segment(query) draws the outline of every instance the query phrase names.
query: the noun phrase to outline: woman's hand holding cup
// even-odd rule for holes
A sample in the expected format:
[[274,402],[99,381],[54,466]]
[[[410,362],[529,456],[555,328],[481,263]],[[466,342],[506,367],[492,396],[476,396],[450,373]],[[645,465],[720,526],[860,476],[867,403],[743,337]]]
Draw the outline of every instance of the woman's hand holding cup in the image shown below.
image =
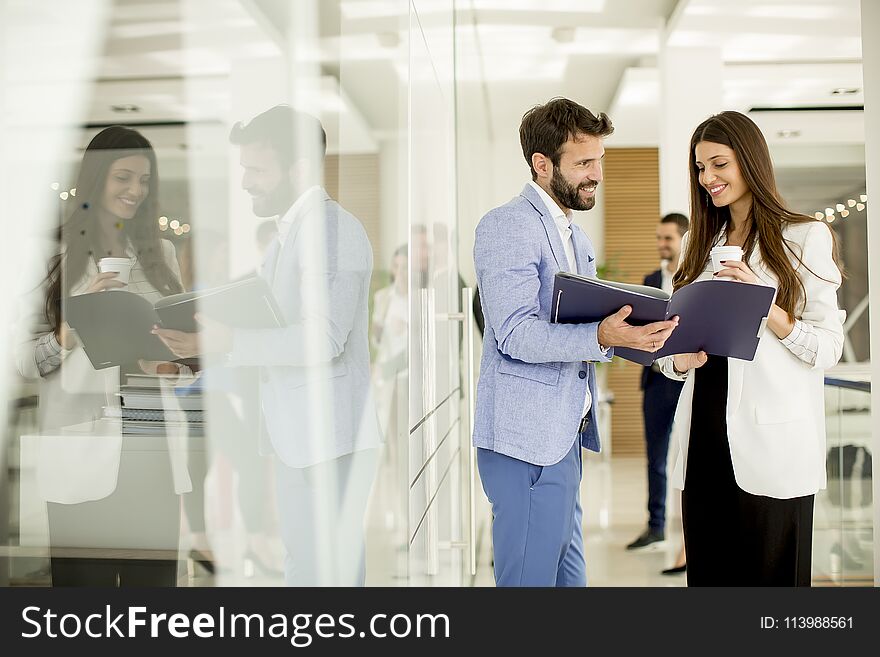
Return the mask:
[[126,287],[128,283],[118,280],[118,272],[112,271],[100,273],[92,279],[85,293],[91,293],[113,289],[120,289]]
[[734,281],[755,284],[759,283],[757,276],[752,272],[746,264],[741,261],[723,260],[719,262],[722,269],[716,271],[715,276],[720,279],[723,278]]

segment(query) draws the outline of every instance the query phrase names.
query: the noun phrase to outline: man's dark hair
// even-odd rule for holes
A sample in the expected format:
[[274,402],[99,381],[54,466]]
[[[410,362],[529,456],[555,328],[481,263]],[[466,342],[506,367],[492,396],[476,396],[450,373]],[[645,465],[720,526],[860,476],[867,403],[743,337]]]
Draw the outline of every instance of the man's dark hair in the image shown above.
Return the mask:
[[678,227],[678,231],[681,237],[689,230],[689,221],[687,217],[680,213],[669,213],[661,218],[660,223],[674,223]]
[[256,116],[246,124],[239,122],[234,125],[230,133],[230,142],[235,145],[258,143],[266,143],[275,150],[283,166],[289,166],[304,153],[310,150],[301,147],[310,142],[318,147],[319,161],[323,161],[326,151],[327,140],[325,131],[320,121],[312,115],[299,111],[288,105],[277,105]]
[[576,138],[582,134],[598,137],[607,137],[613,133],[613,127],[610,120],[605,113],[600,113],[598,117],[586,108],[566,98],[554,98],[545,104],[536,106],[525,113],[520,124],[520,139],[524,157],[529,165],[533,181],[538,177],[532,165],[532,155],[537,152],[549,157],[554,166],[559,166],[562,148],[566,141]]

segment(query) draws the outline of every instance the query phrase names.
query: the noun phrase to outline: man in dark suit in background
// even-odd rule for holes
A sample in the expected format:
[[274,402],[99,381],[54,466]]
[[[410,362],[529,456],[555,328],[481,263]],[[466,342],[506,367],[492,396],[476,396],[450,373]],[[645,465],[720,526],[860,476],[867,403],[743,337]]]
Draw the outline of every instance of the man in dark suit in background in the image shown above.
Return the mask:
[[[647,450],[648,494],[649,523],[644,532],[627,546],[628,550],[643,548],[665,539],[665,525],[667,481],[667,456],[673,420],[679,396],[683,383],[669,379],[662,374],[656,365],[644,368],[640,385],[644,392],[643,401],[644,430]],[[671,295],[673,277],[678,267],[682,237],[688,230],[688,218],[682,214],[672,213],[663,217],[657,227],[656,235],[658,252],[661,259],[661,267],[645,277],[643,284],[662,289]]]

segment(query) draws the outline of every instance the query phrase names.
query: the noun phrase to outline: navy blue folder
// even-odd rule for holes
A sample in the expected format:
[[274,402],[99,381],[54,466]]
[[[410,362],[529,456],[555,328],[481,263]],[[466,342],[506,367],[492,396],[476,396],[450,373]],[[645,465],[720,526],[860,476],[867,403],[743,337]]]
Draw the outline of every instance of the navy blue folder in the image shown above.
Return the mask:
[[631,324],[642,325],[679,316],[679,324],[663,347],[655,353],[622,347],[614,348],[615,355],[648,366],[656,359],[666,355],[704,351],[709,354],[751,361],[755,355],[775,293],[772,287],[719,280],[698,281],[679,289],[670,296],[655,288],[600,280],[561,272],[555,276],[551,321],[561,323],[588,323],[600,321],[628,304],[634,309],[627,320]]
[[93,367],[99,369],[133,363],[140,359],[156,361],[174,361],[191,364],[195,359],[178,359],[151,330],[154,325],[189,332],[199,330],[193,315],[197,312],[233,328],[250,329],[275,328],[284,325],[283,316],[266,281],[258,277],[248,277],[219,287],[167,296],[153,304],[140,295],[121,290],[104,291],[69,297],[63,300],[63,316],[70,326],[75,330]]

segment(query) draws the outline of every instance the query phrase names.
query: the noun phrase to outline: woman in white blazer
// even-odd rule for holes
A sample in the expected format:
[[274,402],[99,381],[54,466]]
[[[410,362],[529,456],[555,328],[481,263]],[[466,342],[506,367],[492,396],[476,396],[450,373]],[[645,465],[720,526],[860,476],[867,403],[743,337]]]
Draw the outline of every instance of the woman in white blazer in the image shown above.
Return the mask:
[[[680,266],[674,281],[675,288],[717,276],[735,279],[729,284],[759,284],[775,287],[776,295],[753,362],[696,354],[681,354],[661,359],[661,370],[669,377],[685,381],[675,419],[678,454],[672,482],[681,490],[689,585],[810,585],[814,493],[825,486],[824,371],[837,363],[842,353],[844,312],[838,308],[836,292],[842,280],[834,234],[826,223],[789,211],[778,193],[768,147],[758,127],[742,113],[723,112],[698,125],[690,144],[691,226],[683,241]],[[740,245],[745,253],[741,262],[726,261],[724,269],[714,275],[708,253],[715,245]]]
[[[57,232],[57,253],[51,258],[44,284],[34,291],[28,314],[22,319],[22,335],[16,350],[17,370],[26,378],[40,381],[39,428],[48,437],[41,442],[37,476],[40,497],[50,503],[50,542],[54,515],[66,513],[61,505],[92,504],[110,495],[117,488],[122,435],[80,436],[59,435],[65,427],[99,419],[105,406],[117,406],[121,368],[94,370],[77,339],[62,317],[62,298],[121,287],[152,302],[182,290],[179,269],[172,243],[161,239],[158,227],[158,174],[155,154],[149,141],[135,130],[115,125],[99,132],[85,150],[69,215]],[[123,580],[116,565],[91,570],[83,582],[75,563],[64,568],[53,558],[53,583],[110,584]],[[115,279],[116,273],[98,273],[97,261],[103,257],[128,257],[133,263],[128,285]],[[143,363],[147,369],[188,376],[192,371],[172,363]],[[190,484],[184,468],[171,477],[180,493]],[[168,576],[161,582],[174,585],[177,564],[168,564]],[[139,371],[137,362],[127,370]]]

